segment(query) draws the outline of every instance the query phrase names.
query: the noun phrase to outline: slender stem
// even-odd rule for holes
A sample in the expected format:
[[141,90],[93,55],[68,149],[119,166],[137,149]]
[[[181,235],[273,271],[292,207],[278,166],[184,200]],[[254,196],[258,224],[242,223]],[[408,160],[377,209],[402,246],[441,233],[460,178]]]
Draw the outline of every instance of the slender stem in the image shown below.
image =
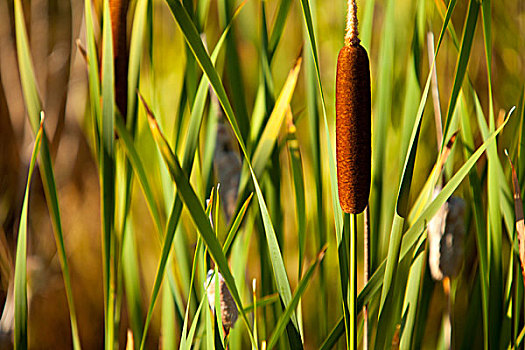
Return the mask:
[[345,278],[348,274],[349,278],[351,274],[348,269],[350,266],[350,253],[347,251],[350,246],[350,241],[349,236],[351,235],[350,224],[350,214],[343,213],[343,235],[339,252],[339,258],[341,278],[341,290],[343,294],[343,318],[345,326],[345,332],[346,346],[347,350],[350,350],[350,315],[349,304],[350,296],[348,295],[350,287],[350,280]]
[[[352,329],[351,324],[350,307],[349,303],[353,300],[350,288],[352,284],[351,279],[352,274],[349,269],[351,265],[350,255],[352,254],[347,251],[350,247],[350,237],[352,233],[350,221],[350,214],[345,213],[343,216],[343,235],[341,244],[340,255],[339,259],[340,263],[346,265],[340,272],[345,275],[341,275],[343,298],[343,314],[345,329],[346,345],[347,343],[347,350],[350,350],[352,341],[351,339]],[[348,275],[348,279],[345,277]]]
[[356,245],[357,237],[357,223],[356,218],[357,214],[350,214],[350,270],[349,268],[350,278],[349,280],[350,284],[349,294],[350,296],[349,307],[350,319],[349,324],[350,332],[350,341],[348,342],[349,348],[353,350],[357,349],[357,312],[356,308],[357,296],[357,243]]
[[[370,222],[370,218],[369,205],[367,205],[364,212],[364,254],[363,278],[364,276],[363,287],[368,283],[369,273],[369,244]],[[363,350],[368,350],[368,305],[366,302],[363,308]]]

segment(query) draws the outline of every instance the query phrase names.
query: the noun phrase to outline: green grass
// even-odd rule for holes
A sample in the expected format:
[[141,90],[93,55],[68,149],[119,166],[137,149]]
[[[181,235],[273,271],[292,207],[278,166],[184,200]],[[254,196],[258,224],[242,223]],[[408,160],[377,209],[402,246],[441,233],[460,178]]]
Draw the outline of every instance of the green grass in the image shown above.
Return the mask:
[[[0,198],[19,223],[9,242],[17,249],[13,272],[6,277],[14,287],[14,348],[46,347],[64,333],[71,348],[124,348],[127,330],[131,329],[135,349],[245,348],[266,349],[362,349],[366,337],[369,350],[389,348],[396,337],[402,349],[443,347],[448,340],[458,348],[519,348],[524,338],[523,280],[519,248],[523,226],[521,199],[512,196],[524,192],[524,62],[519,53],[525,50],[524,29],[515,15],[520,6],[510,1],[357,1],[361,41],[370,56],[372,89],[372,178],[370,198],[369,280],[363,283],[363,215],[345,215],[339,207],[335,155],[334,80],[337,53],[343,44],[346,2],[297,1],[169,0],[130,1],[127,113],[122,116],[116,105],[110,0],[71,2],[71,11],[84,18],[80,39],[85,58],[72,48],[70,70],[82,77],[83,98],[73,99],[74,88],[63,94],[76,105],[57,113],[49,89],[44,97],[39,92],[42,62],[34,62],[30,35],[37,35],[22,0],[15,0],[12,14],[23,101],[35,144],[31,159],[24,155],[22,137],[9,145],[30,166],[20,176],[26,191],[19,194],[20,204]],[[448,305],[441,282],[430,279],[426,225],[453,194],[466,200],[463,268],[451,281],[452,337],[446,340],[444,314]],[[204,284],[209,269],[221,273],[239,311],[239,320],[226,338],[221,317],[211,312]],[[59,264],[65,297],[40,313],[51,291],[50,273],[32,272],[32,256],[39,257],[50,271]],[[53,252],[38,247],[50,229],[38,224],[49,215],[54,238]],[[436,144],[434,110],[430,104],[443,110],[443,138]],[[438,33],[430,63],[427,57],[427,32]],[[94,198],[98,214],[79,208],[72,204]],[[96,192],[71,195],[78,184],[95,183]],[[432,94],[431,71],[436,68],[440,101]],[[2,78],[8,110],[14,110],[6,92],[11,86]],[[363,331],[363,306],[368,308],[368,329]],[[60,128],[52,123],[57,114],[66,116]],[[88,236],[79,233],[93,221],[97,221]],[[59,316],[69,320],[70,330],[57,321]],[[38,167],[42,184],[30,175]],[[433,196],[434,188],[444,179],[440,194]],[[39,211],[43,197],[49,212]],[[40,121],[41,112],[46,113],[46,129]],[[71,171],[62,159],[73,158]],[[72,138],[82,147],[67,147]],[[504,159],[503,150],[508,150],[510,163]],[[48,19],[61,23],[50,11]],[[47,322],[54,332],[45,331]]]

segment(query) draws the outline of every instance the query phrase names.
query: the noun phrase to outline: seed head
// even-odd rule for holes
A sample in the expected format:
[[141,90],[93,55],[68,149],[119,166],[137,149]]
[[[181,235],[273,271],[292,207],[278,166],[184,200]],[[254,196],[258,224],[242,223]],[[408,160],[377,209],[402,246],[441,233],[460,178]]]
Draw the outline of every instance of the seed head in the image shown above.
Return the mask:
[[336,147],[339,199],[341,207],[345,213],[361,213],[368,203],[370,188],[371,158],[371,107],[369,62],[367,52],[359,43],[344,46],[339,53],[337,66],[336,85]]
[[[428,225],[429,255],[429,266],[433,279],[439,281],[446,277],[455,277],[459,272],[462,263],[464,252],[463,245],[465,230],[464,218],[465,204],[462,198],[452,196],[447,201],[439,210],[437,214],[432,218]],[[434,196],[439,193],[439,189],[435,189]]]
[[[233,327],[238,317],[238,312],[237,307],[229,290],[222,275],[218,272],[219,280],[220,297],[221,313],[221,318],[224,329],[226,334],[228,334],[230,329]],[[215,279],[214,270],[209,269],[207,276],[207,280],[205,283],[204,287],[207,288],[207,294],[208,302],[212,310],[215,311]]]

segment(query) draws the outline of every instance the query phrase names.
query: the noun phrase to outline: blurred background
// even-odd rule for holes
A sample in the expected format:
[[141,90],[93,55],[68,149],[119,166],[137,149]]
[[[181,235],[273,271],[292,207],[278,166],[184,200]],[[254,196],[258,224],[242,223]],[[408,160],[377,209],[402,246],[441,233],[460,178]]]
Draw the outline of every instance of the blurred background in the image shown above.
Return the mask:
[[[86,63],[76,44],[77,38],[85,45],[84,2],[77,0],[24,0],[23,4],[37,82],[46,115],[46,129],[50,142],[65,235],[65,244],[70,266],[81,340],[85,349],[100,349],[103,345],[104,321],[101,242],[100,195],[98,172],[94,156],[89,104]],[[431,31],[438,37],[442,22],[439,9],[444,6],[441,0],[359,0],[359,19],[368,14],[372,30],[361,37],[371,61],[373,120],[386,117],[388,129],[383,167],[373,169],[387,179],[383,195],[386,208],[394,203],[403,160],[402,127],[403,114],[417,112],[420,94],[407,95],[409,85],[414,84],[422,90],[429,70],[426,33]],[[17,233],[27,173],[34,137],[27,118],[17,64],[12,0],[0,0],[0,305],[5,305],[0,323],[0,348],[10,349],[13,320],[12,284]],[[40,177],[36,171],[31,188],[28,239],[29,327],[30,349],[71,349],[70,323],[63,282],[50,219]],[[146,41],[140,83],[153,85],[150,94],[166,135],[173,135],[177,121],[186,65],[184,40],[165,2],[152,0],[152,30]],[[495,114],[517,105],[523,93],[525,71],[525,0],[502,0],[492,3],[492,78]],[[327,281],[325,298],[319,298],[319,275],[314,276],[302,301],[306,348],[316,349],[340,316],[337,251],[335,245],[328,167],[322,166],[324,236],[330,246],[322,267]],[[315,16],[322,83],[325,94],[330,131],[334,125],[334,83],[337,54],[343,44],[346,2],[338,1],[311,1]],[[251,113],[260,81],[261,1],[247,0],[232,28],[243,86],[245,110]],[[140,190],[135,186],[132,211],[141,278],[143,303],[147,305],[160,252],[160,245],[154,233],[153,224]],[[289,205],[293,190],[286,152],[280,149],[281,183],[277,199],[281,204],[280,219],[273,220],[282,238],[282,249],[292,289],[297,285],[297,226],[293,204]],[[310,54],[305,45],[304,21],[299,1],[292,1],[281,40],[275,52],[271,69],[275,90],[279,92],[299,53]],[[317,198],[308,121],[305,110],[308,106],[307,78],[302,69],[292,103],[304,168],[307,218],[313,217]],[[429,97],[424,119],[411,196],[417,196],[433,166],[437,153],[432,103]],[[467,75],[479,97],[483,110],[488,112],[488,87],[482,25],[478,19]],[[458,51],[447,33],[436,63],[443,115],[446,110],[454,79]],[[160,161],[143,115],[139,113],[138,142],[152,154],[142,153],[159,201],[163,198],[162,176],[156,168]],[[185,212],[176,243],[175,276],[182,274],[179,260],[185,260],[190,267],[197,236],[189,215]],[[215,43],[222,32],[223,25],[219,10],[224,0],[211,0],[203,32],[208,43]],[[437,287],[427,323],[429,349],[435,345],[442,311],[446,306]],[[306,262],[314,261],[317,251],[318,229],[313,219],[307,221]],[[460,39],[468,6],[468,1],[458,1],[451,21]],[[161,315],[157,307],[147,342],[147,348],[159,347]],[[249,258],[242,283],[250,287],[252,279],[261,277],[259,260]],[[513,118],[501,136],[500,150],[512,143],[513,131],[519,126],[520,118]],[[386,210],[376,220],[384,237],[388,237],[393,213]],[[271,29],[280,2],[276,0],[265,0],[267,24]],[[259,255],[257,235],[263,235],[254,224],[249,244],[251,255]],[[129,323],[123,306],[120,335],[122,347]],[[96,23],[101,19],[101,0],[94,0]],[[449,175],[462,160],[459,156],[447,165]],[[474,248],[473,235],[467,235],[466,250]],[[217,67],[224,67],[227,54],[223,50]],[[132,18],[135,2],[131,0],[128,23]],[[387,99],[378,92],[387,83]],[[468,290],[465,295],[458,292],[457,300],[468,299]],[[229,8],[236,8],[241,2],[228,1]],[[479,132],[475,132],[477,146],[482,141]],[[385,254],[387,245],[383,240],[379,247]],[[321,320],[317,317],[320,309],[326,316]],[[237,88],[227,85],[227,93]],[[181,114],[190,115],[187,106]],[[483,168],[484,156],[478,166]],[[384,21],[389,15],[394,21]]]

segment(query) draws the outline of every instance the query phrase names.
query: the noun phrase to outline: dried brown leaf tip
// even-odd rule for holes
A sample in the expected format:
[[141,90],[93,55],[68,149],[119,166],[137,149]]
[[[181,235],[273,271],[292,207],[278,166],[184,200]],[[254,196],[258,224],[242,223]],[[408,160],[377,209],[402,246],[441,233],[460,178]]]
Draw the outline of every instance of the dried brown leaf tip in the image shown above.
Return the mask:
[[369,60],[366,50],[360,45],[357,36],[357,22],[355,1],[350,0],[348,4],[349,8],[348,16],[347,33],[345,40],[345,46],[340,50],[337,63],[336,86],[336,147],[339,199],[342,210],[347,213],[359,213],[363,211],[368,203],[370,189],[371,165],[371,98]]

